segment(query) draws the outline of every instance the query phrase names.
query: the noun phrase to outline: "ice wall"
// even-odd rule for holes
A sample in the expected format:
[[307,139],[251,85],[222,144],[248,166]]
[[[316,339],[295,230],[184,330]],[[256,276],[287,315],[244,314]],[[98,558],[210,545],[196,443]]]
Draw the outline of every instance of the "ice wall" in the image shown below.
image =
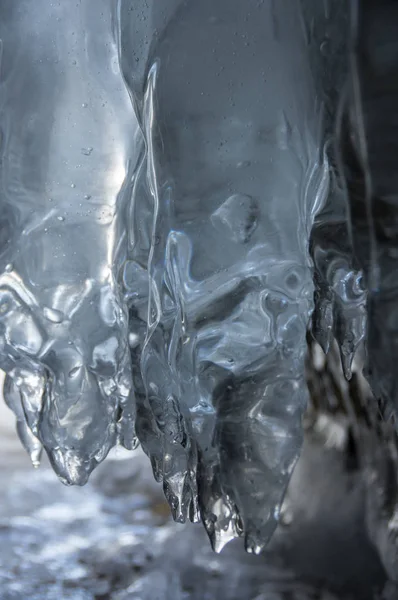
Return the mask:
[[6,400],[17,415],[19,435],[35,462],[43,445],[63,482],[82,484],[115,443],[135,447],[135,430],[178,521],[202,519],[216,550],[237,535],[244,535],[247,550],[259,553],[277,525],[279,505],[301,447],[301,418],[307,395],[303,377],[306,331],[313,307],[314,286],[309,240],[316,213],[326,215],[313,230],[312,250],[317,276],[319,332],[330,326],[328,315],[337,298],[348,327],[341,327],[341,345],[354,320],[361,339],[364,293],[355,273],[344,289],[336,289],[342,271],[352,273],[349,247],[331,275],[323,228],[336,221],[334,169],[330,167],[330,139],[338,80],[342,79],[346,16],[342,2],[303,0],[164,0],[82,0],[76,3],[49,3],[45,0],[2,0],[0,7],[1,68],[0,81],[1,116],[0,365],[6,372]]

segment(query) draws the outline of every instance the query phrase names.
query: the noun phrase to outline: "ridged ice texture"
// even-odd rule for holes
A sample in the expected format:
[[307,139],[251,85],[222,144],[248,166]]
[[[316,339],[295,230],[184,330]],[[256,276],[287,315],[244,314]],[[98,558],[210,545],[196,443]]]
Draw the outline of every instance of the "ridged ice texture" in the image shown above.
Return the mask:
[[6,0],[1,3],[0,36],[2,42],[0,96],[1,114],[0,337],[1,351],[0,366],[7,372],[6,399],[17,415],[19,433],[33,460],[38,461],[41,443],[45,446],[56,472],[67,482],[83,484],[91,471],[105,456],[118,439],[129,448],[134,444],[134,407],[128,340],[128,313],[118,277],[126,258],[127,241],[126,218],[130,197],[128,185],[139,156],[137,141],[138,125],[119,68],[115,4],[105,0],[70,3],[50,3],[46,0]]
[[[316,57],[312,64],[319,82],[325,109],[324,120],[325,150],[330,161],[330,176],[328,196],[323,208],[317,213],[311,233],[310,250],[314,265],[315,303],[312,318],[312,333],[327,354],[333,339],[337,340],[340,350],[342,364],[346,378],[351,378],[351,365],[359,346],[363,344],[366,334],[367,316],[366,305],[367,295],[362,271],[355,255],[349,225],[350,221],[346,187],[342,173],[342,168],[335,136],[341,118],[340,111],[342,90],[346,85],[350,70],[348,51],[351,34],[351,17],[346,2],[329,3],[329,14],[333,13],[333,18],[327,18],[321,26],[315,27],[312,36],[320,42],[321,55]],[[308,21],[313,17],[315,6],[308,3],[303,3]],[[326,41],[319,41],[322,34]]]
[[[149,259],[149,302],[147,335],[142,350],[133,352],[133,363],[140,363],[142,378],[137,427],[145,451],[151,456],[156,476],[163,476],[163,485],[176,519],[196,518],[196,486],[198,481],[202,517],[216,550],[243,530],[248,551],[259,552],[275,529],[278,508],[301,445],[301,416],[306,397],[303,375],[306,327],[312,308],[313,288],[308,251],[308,238],[315,212],[321,207],[328,191],[328,165],[322,149],[321,107],[309,63],[311,47],[300,3],[215,0],[153,4],[122,1],[120,15],[122,68],[140,118],[147,151],[134,183],[133,206],[149,206],[154,218]],[[155,35],[145,42],[140,21]],[[131,56],[137,63],[137,71],[131,69]],[[132,317],[139,326],[135,308]]]
[[352,363],[358,349],[364,343],[367,324],[367,291],[365,287],[363,274],[354,256],[348,225],[346,197],[343,187],[339,187],[336,177],[332,177],[328,201],[322,212],[318,215],[311,233],[311,252],[314,263],[315,305],[312,317],[312,332],[326,354],[335,338],[338,342],[343,369],[346,378],[350,380]]
[[58,4],[40,0],[3,0],[0,7],[1,69],[1,201],[0,276],[1,367],[7,372],[6,399],[17,415],[20,436],[35,462],[43,444],[58,475],[66,482],[81,484],[117,441],[130,448],[135,445],[134,418],[138,435],[177,520],[201,516],[216,550],[237,535],[244,535],[247,549],[259,553],[277,525],[278,509],[301,446],[301,418],[307,394],[303,379],[306,328],[312,311],[314,290],[308,244],[315,214],[324,206],[330,187],[324,126],[326,85],[319,73],[328,44],[327,25],[339,3],[283,0],[119,0],[85,0]]
[[397,410],[398,384],[396,364],[398,359],[398,280],[397,276],[398,234],[397,106],[398,96],[398,4],[389,0],[377,1],[352,2],[351,29],[351,54],[349,83],[344,98],[340,134],[340,148],[350,203],[351,230],[355,252],[364,271],[369,292],[368,305],[369,321],[368,344],[368,375],[374,392],[385,407],[386,413]]

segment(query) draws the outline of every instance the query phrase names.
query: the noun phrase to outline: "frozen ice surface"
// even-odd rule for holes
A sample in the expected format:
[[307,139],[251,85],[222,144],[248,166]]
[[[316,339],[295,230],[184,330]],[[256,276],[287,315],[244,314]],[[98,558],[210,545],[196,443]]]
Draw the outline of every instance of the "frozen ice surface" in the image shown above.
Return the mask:
[[[347,6],[342,0],[161,0],[84,0],[74,3],[50,3],[45,0],[3,0],[0,5],[1,68],[0,73],[1,194],[0,253],[0,367],[6,372],[5,397],[16,416],[19,436],[36,464],[43,445],[57,474],[65,483],[81,485],[117,442],[131,449],[139,438],[177,521],[202,519],[216,551],[236,536],[244,536],[247,551],[258,554],[277,527],[279,507],[302,445],[301,419],[307,398],[303,369],[307,326],[314,308],[313,263],[315,267],[314,333],[326,349],[332,332],[339,341],[347,377],[355,351],[365,335],[365,295],[359,266],[353,262],[341,187],[330,159],[330,139],[339,87],[347,74]],[[343,224],[344,238],[339,242],[339,219]]]
[[[156,475],[162,472],[165,491],[176,519],[196,518],[196,484],[198,480],[200,511],[214,547],[219,549],[234,536],[244,533],[248,550],[259,553],[276,526],[279,505],[301,445],[301,416],[307,394],[302,381],[306,326],[312,309],[313,285],[307,241],[316,210],[322,206],[328,191],[328,160],[323,150],[322,105],[309,61],[310,51],[300,2],[203,2],[165,3],[172,14],[134,2],[121,3],[121,66],[136,105],[148,150],[134,184],[133,203],[143,202],[143,189],[152,203],[153,220],[152,243],[148,253],[149,301],[147,332],[142,350],[136,349],[133,358],[141,366],[133,371],[141,376],[137,429],[144,449],[151,457]],[[140,19],[151,22],[156,33],[148,46],[135,36]],[[137,58],[138,70],[131,69],[130,56]]]
[[388,414],[397,410],[397,386],[396,365],[398,356],[397,319],[397,271],[396,267],[398,234],[397,223],[398,191],[397,168],[397,114],[396,110],[398,95],[398,7],[396,3],[386,0],[377,3],[369,1],[359,4],[360,10],[353,10],[352,25],[352,73],[345,97],[341,122],[340,139],[341,158],[347,183],[351,220],[351,230],[355,252],[364,272],[369,293],[368,306],[369,319],[367,371],[373,390]]
[[138,127],[118,66],[118,47],[115,35],[116,7],[106,1],[73,3],[73,7],[60,4],[23,0],[17,3],[6,1],[1,4],[0,38],[2,42],[0,100],[2,109],[1,128],[1,273],[0,277],[1,365],[7,374],[6,399],[16,412],[21,439],[36,461],[40,442],[44,445],[58,476],[70,483],[84,484],[91,471],[105,456],[118,439],[128,447],[134,445],[134,407],[128,340],[128,312],[118,278],[126,256],[127,237],[125,215],[128,205],[127,183],[139,155],[136,142]]

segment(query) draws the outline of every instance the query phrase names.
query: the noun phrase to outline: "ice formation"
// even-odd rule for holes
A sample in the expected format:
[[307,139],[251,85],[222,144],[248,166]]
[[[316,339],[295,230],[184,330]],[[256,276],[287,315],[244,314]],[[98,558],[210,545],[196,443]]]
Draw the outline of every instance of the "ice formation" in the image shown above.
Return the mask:
[[36,464],[43,446],[57,474],[65,483],[82,485],[116,442],[133,449],[138,439],[147,453],[177,521],[202,519],[216,550],[233,538],[244,535],[247,551],[260,552],[276,528],[281,500],[302,445],[301,419],[307,397],[303,370],[308,322],[312,318],[314,334],[326,351],[333,336],[338,340],[347,377],[355,351],[364,338],[366,326],[366,293],[360,265],[353,257],[353,237],[348,224],[347,190],[336,168],[333,134],[341,90],[349,72],[350,15],[343,0],[81,0],[73,3],[42,0],[2,0],[0,7],[1,70],[0,75],[1,196],[0,261],[0,367],[6,372],[5,399],[16,415],[20,438]]
[[383,0],[377,3],[367,0],[357,6],[353,5],[352,28],[351,67],[352,73],[344,99],[339,136],[350,209],[351,230],[355,253],[364,271],[369,295],[368,304],[369,321],[368,342],[368,376],[375,394],[387,415],[395,412],[397,407],[397,388],[396,365],[398,357],[397,316],[397,209],[398,205],[396,160],[398,71],[398,5],[391,0]]

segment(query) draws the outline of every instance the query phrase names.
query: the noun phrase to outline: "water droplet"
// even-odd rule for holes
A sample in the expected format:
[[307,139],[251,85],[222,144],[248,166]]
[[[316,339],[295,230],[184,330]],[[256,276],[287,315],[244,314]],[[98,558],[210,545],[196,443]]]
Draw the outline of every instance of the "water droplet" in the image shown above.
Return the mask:
[[13,271],[13,265],[12,263],[8,263],[5,268],[5,270],[8,274],[9,273]]
[[62,221],[61,222],[65,220],[66,219],[62,216],[59,216],[57,217],[58,221]]
[[69,186],[73,189],[76,188],[76,184],[75,183],[71,183],[71,186]]
[[87,148],[82,148],[81,150],[82,154],[86,156],[90,156],[93,150],[92,146]]
[[87,200],[91,199],[91,195],[87,194],[86,195],[85,193],[84,198]]
[[32,466],[36,469],[40,467],[41,461],[42,447],[38,440],[36,446],[31,449],[30,453],[29,453],[32,464]]
[[82,103],[82,108],[87,108],[88,106],[88,104],[86,103]]

